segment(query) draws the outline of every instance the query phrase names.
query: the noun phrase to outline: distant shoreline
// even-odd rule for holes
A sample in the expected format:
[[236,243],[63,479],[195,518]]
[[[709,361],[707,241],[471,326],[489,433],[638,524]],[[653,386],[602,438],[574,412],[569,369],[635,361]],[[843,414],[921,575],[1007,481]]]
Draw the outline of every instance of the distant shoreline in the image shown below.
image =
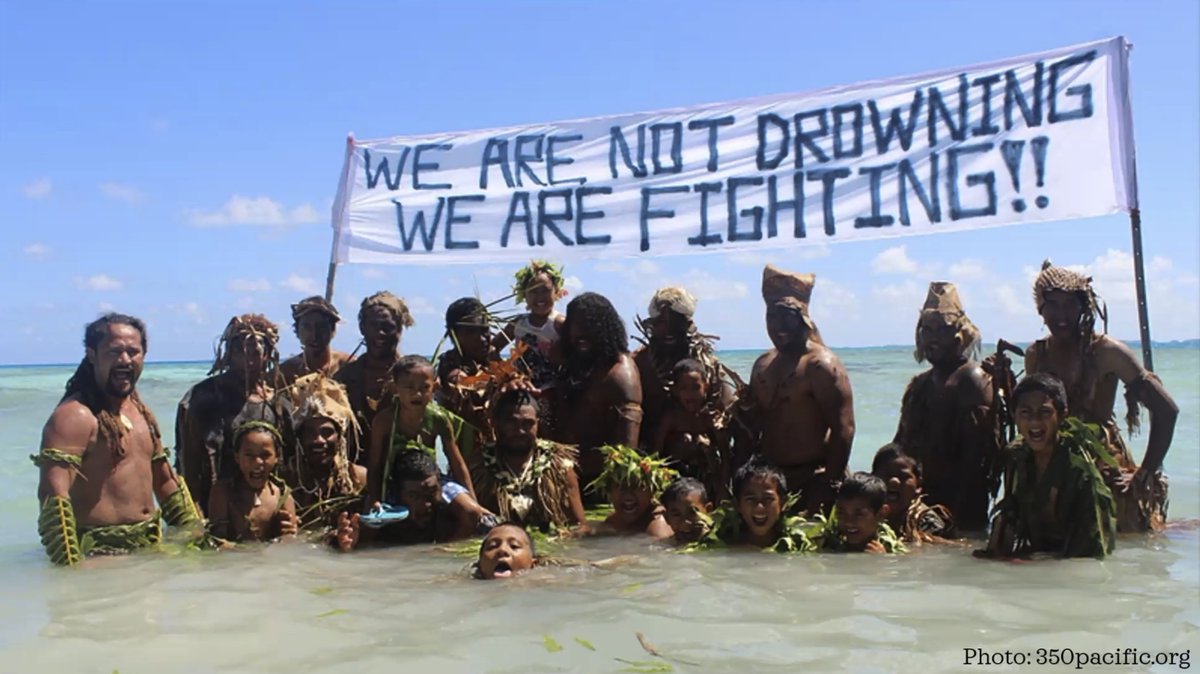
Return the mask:
[[[1152,342],[1152,346],[1155,350],[1164,349],[1185,349],[1200,350],[1200,338],[1185,340],[1176,340],[1164,342]],[[0,370],[9,369],[51,368],[74,367],[78,362],[65,362],[63,363],[30,363],[0,364]],[[877,346],[854,347],[836,346],[830,347],[835,351],[869,351],[903,349],[912,349],[912,345],[881,345]],[[212,361],[211,358],[196,360],[174,360],[148,361],[146,365],[210,365]],[[717,349],[718,353],[761,353],[769,349],[768,346],[734,349]],[[1136,340],[1125,340],[1126,344],[1140,354],[1140,342]],[[982,352],[986,354],[994,350],[985,346]],[[1018,343],[1024,347],[1029,343]]]

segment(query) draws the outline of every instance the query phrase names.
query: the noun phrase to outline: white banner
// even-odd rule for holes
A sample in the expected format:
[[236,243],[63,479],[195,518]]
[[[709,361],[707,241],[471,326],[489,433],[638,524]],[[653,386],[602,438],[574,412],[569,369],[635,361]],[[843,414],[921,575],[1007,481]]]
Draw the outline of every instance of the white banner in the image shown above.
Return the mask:
[[559,260],[765,249],[1098,216],[1137,207],[1128,82],[1128,43],[1121,37],[993,63],[794,94],[643,113],[517,127],[360,141],[350,138],[333,214],[335,262],[387,264],[524,262],[535,256]]

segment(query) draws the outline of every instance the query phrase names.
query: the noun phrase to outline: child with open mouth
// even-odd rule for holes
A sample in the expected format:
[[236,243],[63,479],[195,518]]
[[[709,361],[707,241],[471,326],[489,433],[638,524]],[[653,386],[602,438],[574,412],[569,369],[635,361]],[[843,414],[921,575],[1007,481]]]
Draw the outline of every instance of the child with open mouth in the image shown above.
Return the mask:
[[671,538],[673,533],[665,518],[665,509],[657,503],[657,498],[678,474],[655,455],[643,455],[636,450],[622,445],[610,445],[599,448],[605,460],[601,475],[588,487],[602,493],[607,493],[614,512],[604,520],[603,530],[615,533],[644,533],[659,539]]
[[209,530],[212,536],[231,543],[247,541],[266,541],[297,534],[298,522],[295,503],[287,486],[274,473],[283,443],[280,432],[270,423],[259,421],[251,421],[236,427],[234,435],[235,458],[239,471],[239,475],[219,481],[213,485],[208,504]]
[[866,552],[880,554],[904,553],[906,549],[888,524],[887,488],[881,478],[866,472],[856,472],[842,482],[837,494],[834,510],[827,531],[822,538],[822,549],[838,552]]

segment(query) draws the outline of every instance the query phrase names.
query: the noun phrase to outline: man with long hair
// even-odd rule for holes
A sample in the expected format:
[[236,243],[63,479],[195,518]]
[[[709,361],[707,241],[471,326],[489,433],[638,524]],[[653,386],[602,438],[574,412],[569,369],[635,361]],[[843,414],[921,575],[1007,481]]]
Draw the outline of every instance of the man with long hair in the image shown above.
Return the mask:
[[[1059,378],[1065,387],[1072,415],[1085,422],[1099,425],[1104,433],[1104,443],[1119,468],[1106,464],[1099,467],[1117,502],[1119,532],[1161,530],[1166,518],[1167,484],[1161,472],[1163,461],[1170,446],[1179,409],[1158,377],[1145,369],[1126,345],[1106,334],[1107,311],[1091,286],[1091,278],[1070,269],[1053,266],[1047,259],[1035,282],[1034,297],[1037,308],[1050,334],[1034,343],[1025,353],[1026,374],[1047,373]],[[1140,468],[1135,462],[1117,426],[1114,409],[1118,381],[1125,385],[1127,431],[1133,434],[1140,428],[1139,404],[1150,410],[1151,425],[1146,452]],[[1097,317],[1103,321],[1103,329],[1098,335],[1095,328]]]
[[763,274],[762,292],[766,308],[766,327],[774,348],[758,358],[753,366],[744,415],[749,429],[750,452],[739,452],[744,460],[747,454],[758,454],[783,472],[789,489],[799,496],[801,507],[813,514],[831,508],[839,482],[845,477],[855,426],[851,388],[845,366],[825,344],[809,314],[809,303],[816,276],[786,272],[767,264]]
[[[173,525],[200,524],[199,514],[183,480],[172,471],[155,416],[141,400],[135,388],[143,368],[147,346],[146,327],[140,319],[111,312],[90,323],[84,331],[85,356],[66,386],[65,393],[43,430],[40,453],[32,458],[40,470],[38,495],[41,505],[38,530],[48,555],[56,564],[77,565],[87,554],[117,554],[155,545],[161,538],[161,518]],[[154,509],[156,498],[162,509]]]
[[247,421],[264,421],[283,431],[283,461],[289,461],[295,438],[288,422],[292,402],[278,393],[284,386],[278,367],[278,327],[261,314],[245,314],[231,318],[222,334],[209,377],[190,388],[179,404],[176,417],[177,469],[193,488],[198,503],[207,504],[211,487],[218,480],[235,476],[238,472],[234,457],[233,430]]
[[641,382],[637,367],[629,353],[627,332],[623,321],[609,300],[598,294],[586,291],[568,304],[563,330],[565,366],[563,384],[556,387],[561,405],[552,439],[579,446],[579,476],[582,484],[590,484],[603,471],[603,457],[597,448],[606,445],[621,444],[637,448],[642,418],[642,399]]

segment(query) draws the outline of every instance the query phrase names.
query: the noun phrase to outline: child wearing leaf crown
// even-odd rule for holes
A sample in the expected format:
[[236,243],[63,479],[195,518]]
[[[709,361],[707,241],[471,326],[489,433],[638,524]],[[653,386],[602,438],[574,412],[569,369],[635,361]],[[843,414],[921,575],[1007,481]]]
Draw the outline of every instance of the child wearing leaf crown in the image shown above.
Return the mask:
[[567,295],[562,267],[544,260],[535,260],[514,274],[513,292],[517,304],[524,303],[528,313],[522,314],[506,325],[502,334],[497,336],[494,344],[498,350],[509,344],[524,344],[523,360],[529,369],[530,377],[535,387],[541,391],[552,386],[558,367],[555,363],[556,358],[553,353],[559,340],[565,316],[555,310],[555,302]]
[[672,537],[674,533],[665,520],[665,508],[657,503],[657,499],[669,483],[678,476],[677,472],[666,466],[666,462],[655,455],[646,456],[631,448],[621,445],[609,445],[598,448],[604,458],[604,469],[598,478],[589,485],[590,489],[607,493],[614,512],[604,521],[604,528],[617,533],[645,533],[655,538],[664,539]]

